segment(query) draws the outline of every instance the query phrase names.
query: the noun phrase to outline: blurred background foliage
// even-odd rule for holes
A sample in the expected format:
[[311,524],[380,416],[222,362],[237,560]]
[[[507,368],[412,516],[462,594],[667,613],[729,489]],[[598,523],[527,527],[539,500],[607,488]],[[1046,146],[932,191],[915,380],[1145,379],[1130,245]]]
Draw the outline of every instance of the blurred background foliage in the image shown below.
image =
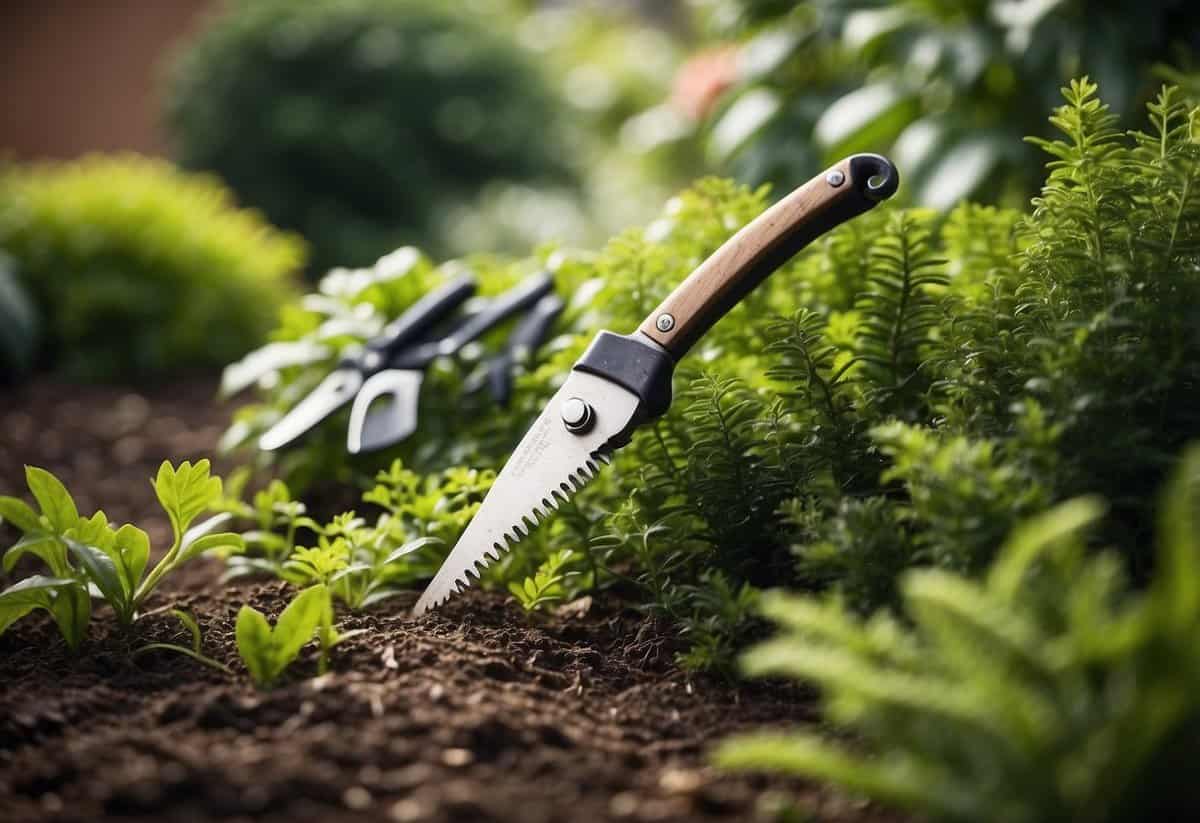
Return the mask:
[[166,376],[183,370],[218,367],[257,344],[276,321],[280,307],[294,296],[292,278],[304,264],[304,246],[298,237],[275,231],[256,213],[234,208],[232,194],[214,177],[183,174],[165,162],[138,157],[97,155],[68,163],[13,167],[0,173],[0,309],[4,329],[0,334],[5,361],[22,370],[38,363],[83,380],[134,380]]
[[695,0],[699,31],[723,45],[707,53],[727,57],[692,67],[719,91],[703,108],[694,133],[712,167],[751,183],[767,181],[789,189],[844,154],[866,150],[887,152],[905,173],[904,196],[913,203],[946,210],[964,198],[1018,205],[1034,192],[1041,179],[1037,153],[1021,142],[1023,136],[1047,134],[1043,113],[1056,103],[1060,85],[1085,73],[1102,84],[1114,113],[1131,117],[1157,89],[1152,66],[1184,59],[1200,45],[1200,6],[1189,0],[1162,0],[1139,3],[1074,0],[826,0]]

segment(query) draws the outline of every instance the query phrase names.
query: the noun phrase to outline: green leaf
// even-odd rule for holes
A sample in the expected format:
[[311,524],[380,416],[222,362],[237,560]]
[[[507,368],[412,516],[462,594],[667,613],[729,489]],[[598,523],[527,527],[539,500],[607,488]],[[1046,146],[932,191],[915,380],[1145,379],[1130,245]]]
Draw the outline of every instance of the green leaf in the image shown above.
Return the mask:
[[130,524],[125,524],[117,530],[111,555],[121,571],[126,589],[130,593],[136,591],[148,562],[150,547],[149,537],[144,531]]
[[210,460],[202,459],[193,464],[189,460],[174,468],[168,460],[162,463],[152,484],[159,502],[170,518],[177,541],[181,542],[191,523],[197,516],[213,506],[221,499],[222,484],[219,478],[210,476]]
[[76,580],[35,575],[23,580],[0,593],[0,635],[15,622],[38,607],[50,612],[69,648],[78,649],[90,617],[90,600],[82,584]]
[[396,561],[405,556],[428,546],[442,544],[445,542],[439,538],[433,537],[422,537],[406,543],[397,548],[388,554],[381,565],[387,565]]
[[203,536],[191,542],[180,554],[177,562],[181,563],[199,556],[209,551],[221,548],[227,548],[237,552],[243,551],[245,547],[245,542],[242,536],[235,533],[223,532]]
[[130,598],[133,592],[125,590],[125,584],[114,560],[103,550],[68,538],[66,542],[70,552],[80,564],[88,579],[100,591],[104,598],[114,610],[123,624],[127,624],[132,617]]
[[58,537],[44,533],[34,533],[26,536],[7,550],[3,558],[3,570],[9,574],[23,555],[30,554],[40,558],[49,568],[53,576],[61,578],[70,577],[72,570],[67,560],[65,547]]
[[18,498],[6,496],[0,496],[0,520],[9,523],[24,533],[41,531],[42,527],[37,513],[26,503]]
[[191,646],[193,652],[199,654],[201,650],[201,633],[199,625],[193,616],[189,613],[181,609],[171,609],[170,613],[178,619],[189,633],[192,641]]
[[988,576],[988,587],[1004,598],[1011,598],[1016,594],[1031,566],[1046,549],[1063,540],[1071,538],[1103,516],[1105,508],[1100,499],[1083,497],[1063,503],[1043,514],[1030,519],[1019,525],[1010,536]]
[[71,496],[62,483],[51,473],[38,467],[26,466],[26,478],[30,489],[53,530],[58,533],[62,533],[76,525],[79,518],[78,510]]
[[277,621],[273,637],[276,659],[280,671],[296,657],[302,647],[311,640],[316,629],[329,602],[329,593],[324,585],[318,584],[302,591],[285,609]]
[[275,678],[274,659],[271,628],[263,614],[250,606],[245,604],[238,613],[235,628],[235,637],[239,655],[256,684],[267,685]]

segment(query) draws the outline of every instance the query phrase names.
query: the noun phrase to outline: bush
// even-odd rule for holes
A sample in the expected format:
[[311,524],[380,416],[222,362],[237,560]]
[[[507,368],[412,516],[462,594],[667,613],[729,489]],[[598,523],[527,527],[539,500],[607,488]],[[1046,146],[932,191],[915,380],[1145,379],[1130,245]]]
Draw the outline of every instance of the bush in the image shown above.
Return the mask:
[[144,378],[226,363],[260,342],[276,320],[279,307],[289,294],[287,275],[303,262],[302,245],[293,237],[279,234],[253,213],[234,209],[227,191],[212,178],[181,174],[166,163],[132,156],[93,156],[72,163],[9,168],[0,177],[0,248],[13,258],[18,280],[31,295],[44,321],[42,361],[74,377],[99,380]]
[[[966,204],[947,215],[882,206],[824,238],[778,272],[705,337],[677,373],[675,404],[665,417],[643,429],[572,505],[491,568],[491,582],[519,582],[564,547],[576,558],[567,593],[620,584],[644,604],[685,625],[704,626],[706,654],[691,660],[719,667],[728,648],[713,629],[751,623],[708,616],[738,613],[739,584],[832,587],[863,613],[896,601],[898,574],[918,564],[978,575],[990,565],[1000,540],[1021,520],[1078,494],[1099,493],[1112,503],[1097,538],[1119,549],[1139,583],[1149,576],[1152,499],[1183,444],[1200,430],[1194,396],[1200,383],[1200,273],[1200,147],[1190,131],[1194,113],[1167,89],[1152,106],[1148,132],[1122,136],[1088,81],[1064,89],[1067,101],[1053,116],[1064,138],[1042,146],[1054,157],[1047,185],[1030,214]],[[767,192],[707,179],[680,195],[648,229],[624,232],[593,256],[546,252],[564,295],[595,287],[560,320],[561,337],[543,348],[518,383],[510,414],[494,415],[485,396],[461,397],[472,360],[439,362],[421,394],[421,434],[378,460],[400,457],[408,469],[427,474],[457,463],[496,469],[598,328],[632,330],[694,266],[767,205]],[[324,300],[290,316],[279,337],[323,342],[339,317],[368,316],[378,325],[463,264],[434,267],[415,256],[403,277],[391,266],[333,277],[323,284]],[[335,362],[334,350],[320,367],[292,367],[239,417],[238,436],[259,432]],[[284,458],[290,469],[336,465],[364,486],[381,465],[344,462],[345,417]],[[542,261],[507,264],[470,260],[489,291],[501,289]],[[724,574],[722,586],[698,584],[714,569]]]
[[318,0],[302,3],[270,0],[233,3],[179,56],[165,105],[178,159],[186,166],[218,172],[247,204],[263,210],[274,223],[301,232],[313,246],[313,270],[324,271],[336,265],[362,265],[398,245],[414,242],[442,252],[454,244],[449,219],[489,181],[569,183],[571,179],[559,103],[525,55],[502,37],[462,14],[410,0]]
[[1107,822],[1195,818],[1200,811],[1194,785],[1195,763],[1200,754],[1200,540],[1200,450],[1193,449],[1185,458],[1163,501],[1158,543],[1160,575],[1145,594],[1130,593],[1118,558],[1108,553],[1087,560],[1081,530],[1097,521],[1101,506],[1087,497],[1065,503],[1016,529],[982,583],[936,569],[911,573],[903,583],[904,611],[912,626],[887,615],[857,620],[841,603],[775,594],[764,599],[764,611],[782,627],[782,635],[749,651],[744,662],[750,674],[797,677],[820,685],[828,719],[863,740],[863,750],[852,751],[808,733],[775,733],[739,738],[724,744],[717,759],[727,767],[774,770],[824,780],[939,821],[1033,823],[1052,821]]

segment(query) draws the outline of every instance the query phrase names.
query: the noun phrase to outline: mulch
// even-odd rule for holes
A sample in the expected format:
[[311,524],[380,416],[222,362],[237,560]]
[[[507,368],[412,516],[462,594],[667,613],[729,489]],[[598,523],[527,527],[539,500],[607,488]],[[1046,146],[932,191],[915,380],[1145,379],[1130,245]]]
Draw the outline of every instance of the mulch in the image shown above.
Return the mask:
[[[614,602],[586,601],[571,612],[532,621],[502,594],[473,590],[420,620],[408,614],[418,592],[395,598],[366,613],[341,615],[342,629],[367,629],[336,649],[332,672],[318,677],[312,649],[272,691],[256,691],[237,660],[232,633],[236,611],[247,602],[274,617],[290,595],[281,582],[219,582],[220,563],[202,558],[169,582],[128,635],[120,634],[106,608],[97,609],[82,652],[69,654],[51,623],[42,616],[24,619],[0,638],[0,819],[7,821],[418,820],[444,821],[771,820],[784,797],[792,797],[820,820],[896,820],[863,803],[796,780],[716,773],[708,764],[712,745],[732,732],[815,723],[812,695],[786,684],[730,683],[684,674],[673,663],[680,642],[671,629]],[[33,462],[60,475],[85,513],[102,507],[112,519],[145,525],[159,544],[170,534],[148,483],[159,462],[211,455],[230,411],[213,403],[214,381],[203,379],[150,388],[81,387],[41,381],[0,398],[0,493],[23,494],[23,464]],[[165,610],[172,605],[190,610],[204,629],[204,652],[236,670],[233,678],[171,653],[132,654],[149,641],[186,642],[183,630]]]

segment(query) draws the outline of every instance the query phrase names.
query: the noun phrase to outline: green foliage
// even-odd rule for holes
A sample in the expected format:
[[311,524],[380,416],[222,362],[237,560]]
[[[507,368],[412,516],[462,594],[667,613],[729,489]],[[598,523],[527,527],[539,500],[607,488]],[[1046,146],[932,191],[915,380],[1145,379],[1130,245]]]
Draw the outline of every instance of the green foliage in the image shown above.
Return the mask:
[[[42,321],[40,359],[74,377],[104,380],[158,376],[227,363],[262,341],[289,292],[287,276],[303,262],[302,246],[296,238],[275,232],[256,213],[234,209],[229,192],[213,178],[182,174],[163,162],[132,156],[95,156],[59,165],[14,166],[0,172],[0,247],[13,261],[17,284],[28,293]],[[18,305],[0,297],[12,312]]]
[[525,578],[522,582],[510,581],[507,587],[528,614],[563,600],[566,595],[564,583],[580,573],[566,570],[575,558],[571,549],[564,549],[549,556],[538,568],[534,575]]
[[[228,566],[225,578],[266,572],[297,586],[325,585],[331,595],[357,611],[374,605],[396,594],[417,575],[432,573],[438,559],[425,550],[457,539],[490,486],[495,473],[453,468],[439,476],[421,477],[408,470],[397,459],[389,469],[378,474],[376,485],[363,495],[363,501],[383,509],[372,524],[349,510],[322,524],[304,515],[304,505],[290,499],[290,490],[278,479],[254,496],[253,505],[234,500],[225,502],[226,509],[258,524],[259,528],[243,533],[240,547],[225,554]],[[316,545],[300,545],[299,540],[307,540],[311,535]]]
[[303,3],[269,0],[265,2],[230,2],[182,53],[173,71],[166,108],[177,156],[185,166],[218,172],[246,203],[262,210],[274,223],[301,232],[313,244],[313,269],[321,273],[337,265],[362,265],[387,250],[412,241],[442,251],[455,246],[456,217],[487,183],[571,184],[562,106],[527,55],[469,11],[406,0],[317,0]]
[[1024,134],[1046,134],[1041,113],[1055,104],[1059,85],[1085,72],[1100,79],[1119,114],[1131,117],[1152,90],[1145,84],[1150,65],[1173,56],[1171,45],[1184,45],[1200,21],[1193,4],[1179,1],[1148,4],[1091,4],[1076,0],[1027,3],[986,0],[966,3],[917,0],[816,0],[800,3],[748,0],[707,0],[699,4],[702,24],[716,37],[737,42],[737,72],[724,79],[731,86],[699,128],[708,156],[723,169],[749,182],[771,181],[787,188],[798,184],[829,163],[851,152],[889,150],[904,173],[907,196],[916,203],[946,210],[965,197],[994,201],[1027,196],[1039,184],[1037,156],[1018,145]]
[[822,779],[939,821],[1112,821],[1192,818],[1198,812],[1192,776],[1200,724],[1200,541],[1200,450],[1193,448],[1184,458],[1162,501],[1158,543],[1159,575],[1144,593],[1131,593],[1116,555],[1087,556],[1082,530],[1096,525],[1102,508],[1090,497],[1064,503],[1016,528],[982,582],[937,569],[912,572],[903,582],[904,612],[911,626],[883,613],[864,621],[847,612],[842,602],[774,594],[764,600],[764,612],[782,628],[782,635],[748,652],[744,662],[750,674],[791,676],[820,685],[828,718],[863,741],[863,750],[852,751],[807,733],[771,733],[730,740],[719,750],[718,761],[726,767],[774,770]]
[[273,685],[306,645],[319,634],[323,646],[327,638],[325,631],[317,631],[328,624],[328,612],[330,608],[330,592],[322,585],[318,584],[300,592],[280,614],[273,628],[263,613],[245,604],[238,613],[235,630],[238,653],[255,683],[262,688]]
[[151,543],[146,533],[132,524],[111,525],[102,510],[89,517],[81,516],[70,493],[53,474],[37,467],[26,467],[27,483],[40,511],[15,497],[0,497],[0,517],[22,532],[23,538],[4,552],[2,569],[9,574],[22,557],[34,556],[48,567],[51,577],[31,576],[0,593],[0,632],[35,608],[50,610],[69,646],[76,649],[90,619],[90,592],[108,602],[122,628],[128,628],[138,616],[141,607],[165,577],[190,560],[209,551],[240,551],[243,539],[237,534],[217,531],[230,517],[220,514],[192,526],[199,515],[216,506],[221,498],[221,480],[210,476],[209,460],[193,463],[185,462],[176,467],[164,461],[153,483],[157,497],[171,521],[174,542],[147,574]]
[[[702,339],[676,376],[676,398],[670,413],[644,429],[568,507],[495,564],[484,577],[484,585],[520,585],[558,551],[574,551],[582,574],[572,586],[579,594],[618,587],[640,605],[682,625],[696,614],[724,614],[702,605],[702,575],[717,569],[732,588],[794,584],[835,589],[860,613],[897,601],[897,576],[914,564],[978,574],[988,567],[1001,540],[1018,521],[1074,496],[1098,493],[1111,502],[1096,539],[1117,549],[1139,582],[1149,575],[1153,493],[1200,422],[1192,397],[1200,380],[1200,270],[1197,263],[1199,145],[1192,127],[1198,117],[1168,88],[1151,107],[1149,130],[1122,137],[1086,80],[1065,89],[1066,104],[1054,114],[1063,139],[1045,145],[1053,159],[1046,187],[1030,214],[965,203],[947,215],[881,207],[823,238],[775,274]],[[442,512],[451,522],[440,532],[409,529],[402,541],[436,533],[449,549],[478,496],[457,499],[444,488],[449,465],[497,468],[598,329],[633,330],[670,288],[768,203],[766,191],[708,179],[679,195],[647,229],[625,232],[590,256],[547,250],[544,258],[513,264],[470,260],[487,290],[500,289],[545,260],[564,294],[583,293],[518,380],[514,404],[504,415],[461,391],[476,356],[438,363],[421,398],[421,433],[385,456],[404,459],[381,502]],[[403,260],[324,281],[321,294],[277,332],[281,342],[323,343],[317,328],[358,311],[379,324],[464,265],[433,266],[411,252]],[[326,373],[337,354],[332,346],[325,362],[284,368],[240,418],[234,434],[249,439]],[[365,484],[378,466],[344,462],[344,419],[283,459],[301,480],[327,465],[333,477]],[[411,582],[430,574],[441,556],[432,549],[403,558],[394,574]],[[746,621],[717,646],[731,650]]]

